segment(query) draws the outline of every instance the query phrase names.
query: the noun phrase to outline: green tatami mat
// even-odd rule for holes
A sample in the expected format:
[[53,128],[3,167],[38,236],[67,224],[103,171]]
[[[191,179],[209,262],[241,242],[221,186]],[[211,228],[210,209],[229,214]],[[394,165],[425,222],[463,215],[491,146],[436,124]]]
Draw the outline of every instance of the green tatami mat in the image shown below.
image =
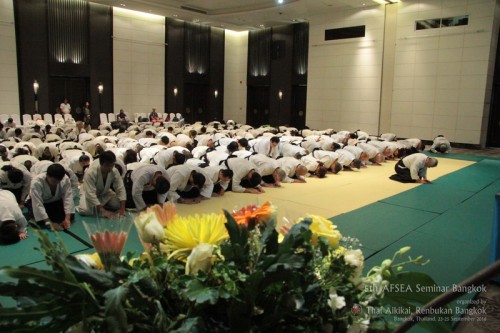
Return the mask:
[[452,187],[457,189],[477,192],[490,184],[500,178],[500,160],[483,160],[479,162],[452,173],[441,177],[435,180],[436,184]]
[[477,195],[458,206],[446,212],[418,229],[419,232],[440,236],[446,239],[466,242],[472,245],[477,244],[485,245],[490,244],[494,215],[494,197],[488,194],[489,201],[480,195]]
[[358,238],[364,247],[378,251],[438,216],[438,214],[389,204],[381,202],[377,202],[351,212],[337,216],[331,219],[343,235]]
[[[28,232],[29,236],[28,238],[12,245],[2,246],[2,266],[20,266],[44,260],[43,254],[38,250],[34,249],[40,247],[37,237],[32,232]],[[63,232],[57,232],[61,237],[66,248],[70,253],[79,251],[89,248],[69,235]],[[49,239],[52,241],[56,241],[56,237],[53,231],[43,231],[49,234]]]
[[421,267],[413,265],[407,267],[408,270],[424,272],[432,277],[439,286],[450,286],[458,283],[473,275],[488,265],[489,244],[472,244],[462,241],[451,240],[438,235],[434,235],[417,232],[412,232],[396,242],[369,258],[365,264],[366,271],[375,265],[379,265],[384,259],[391,258],[396,251],[405,246],[411,246],[411,251],[407,254],[415,258],[422,254],[425,259],[431,259],[428,265]]
[[441,158],[446,158],[463,160],[468,161],[480,161],[484,159],[488,159],[489,157],[484,156],[472,155],[452,154],[454,153],[444,154],[439,154],[426,151],[425,153],[428,155],[432,157]]
[[380,201],[382,202],[390,204],[429,212],[442,213],[450,209],[464,201],[475,194],[472,192],[460,190],[450,190],[449,186],[444,186],[437,183],[432,184],[423,184],[413,189],[382,200]]

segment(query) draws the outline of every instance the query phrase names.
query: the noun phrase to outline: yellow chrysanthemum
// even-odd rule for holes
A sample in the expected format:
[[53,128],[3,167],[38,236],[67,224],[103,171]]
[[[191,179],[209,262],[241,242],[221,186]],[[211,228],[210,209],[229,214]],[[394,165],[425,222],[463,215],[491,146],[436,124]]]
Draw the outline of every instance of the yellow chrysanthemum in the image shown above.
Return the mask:
[[160,245],[163,252],[168,253],[170,257],[176,257],[184,261],[190,253],[192,249],[201,243],[216,245],[220,244],[224,240],[228,238],[228,234],[225,225],[226,219],[224,214],[208,214],[189,216],[185,217],[177,216],[165,226],[165,244]]
[[318,236],[325,237],[329,242],[330,246],[337,248],[342,237],[342,236],[338,230],[336,230],[336,226],[330,221],[323,217],[316,215],[308,214],[305,218],[310,218],[312,221],[310,229],[313,233],[312,243],[317,243]]

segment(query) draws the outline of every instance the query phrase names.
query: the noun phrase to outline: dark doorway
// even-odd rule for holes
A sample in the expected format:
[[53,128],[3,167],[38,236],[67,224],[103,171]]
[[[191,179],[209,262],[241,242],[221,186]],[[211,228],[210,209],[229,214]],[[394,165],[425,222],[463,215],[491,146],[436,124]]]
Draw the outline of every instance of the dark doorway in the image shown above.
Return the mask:
[[490,114],[488,129],[487,146],[490,147],[500,147],[500,83],[495,83],[493,86],[492,96],[492,100]]
[[270,88],[266,86],[254,86],[248,87],[247,98],[247,113],[246,120],[247,124],[256,127],[269,124],[270,108]]
[[[86,101],[90,101],[89,83],[88,78],[79,78],[71,77],[73,78],[59,77],[50,77],[50,98],[49,113],[54,114],[58,112],[60,104],[64,101],[65,97],[67,99],[71,107],[71,114],[75,120],[79,120],[79,114],[76,113],[77,109],[82,110],[83,106]],[[91,111],[98,111],[98,106],[91,106]],[[93,114],[98,116],[98,112],[92,112]]]
[[493,79],[492,90],[489,119],[487,136],[486,147],[500,147],[500,51],[500,35],[497,46],[495,63],[495,67]]
[[300,130],[305,127],[306,111],[307,90],[307,86],[292,86],[292,108],[291,113],[290,126],[294,127]]
[[205,123],[209,120],[208,96],[208,92],[209,90],[208,85],[194,84],[184,84],[184,117],[187,123],[193,124],[198,121]]

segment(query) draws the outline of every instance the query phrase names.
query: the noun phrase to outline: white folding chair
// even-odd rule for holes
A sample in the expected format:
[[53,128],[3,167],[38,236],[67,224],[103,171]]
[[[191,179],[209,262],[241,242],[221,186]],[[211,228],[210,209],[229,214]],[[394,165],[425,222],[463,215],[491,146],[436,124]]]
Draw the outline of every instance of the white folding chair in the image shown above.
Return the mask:
[[34,114],[33,116],[33,120],[42,119],[43,119],[42,115],[37,113],[38,114]]
[[116,121],[116,115],[113,113],[108,113],[108,121],[111,122]]
[[43,115],[43,119],[46,124],[53,124],[54,122],[51,114],[50,113],[46,113]]
[[[22,119],[23,119],[22,124],[25,125],[31,124],[33,120],[31,115],[29,114],[23,114]],[[16,118],[15,120],[14,115],[12,115],[13,120],[17,123]]]
[[109,124],[107,116],[105,113],[100,113],[100,124]]
[[63,117],[65,121],[69,119],[72,119],[73,118],[71,114],[64,114]]

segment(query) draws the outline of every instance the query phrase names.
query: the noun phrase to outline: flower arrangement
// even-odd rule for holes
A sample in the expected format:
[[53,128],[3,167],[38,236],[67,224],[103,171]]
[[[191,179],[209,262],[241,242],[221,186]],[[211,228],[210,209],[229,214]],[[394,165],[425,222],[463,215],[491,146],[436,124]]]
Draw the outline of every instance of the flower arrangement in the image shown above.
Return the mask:
[[[85,329],[96,332],[333,332],[391,331],[395,324],[382,311],[397,304],[414,309],[438,295],[431,293],[409,296],[387,287],[394,283],[413,286],[417,284],[433,286],[434,282],[425,274],[403,270],[406,264],[426,265],[421,257],[404,259],[409,248],[402,248],[393,257],[372,268],[363,276],[364,258],[356,240],[344,238],[332,223],[320,216],[308,214],[277,229],[275,209],[269,202],[257,207],[247,207],[232,213],[177,216],[174,205],[166,203],[163,207],[154,206],[139,214],[134,221],[145,250],[139,257],[129,254],[117,265],[101,269],[95,254],[78,259],[68,254],[63,245],[51,243],[44,233],[38,233],[42,250],[51,269],[44,271],[29,267],[3,268],[2,273],[9,275],[14,282],[0,282],[0,294],[19,301],[16,307],[0,306],[0,330],[12,332],[63,332],[77,324],[82,324]],[[449,327],[438,327],[441,332]]]

